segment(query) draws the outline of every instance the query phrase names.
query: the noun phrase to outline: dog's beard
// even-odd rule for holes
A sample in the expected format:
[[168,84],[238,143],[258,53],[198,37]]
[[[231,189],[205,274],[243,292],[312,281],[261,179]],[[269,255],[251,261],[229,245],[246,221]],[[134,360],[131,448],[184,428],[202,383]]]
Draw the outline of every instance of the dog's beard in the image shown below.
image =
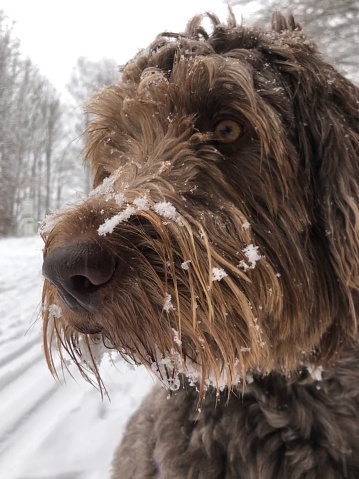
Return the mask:
[[[172,205],[165,202],[153,202],[137,197],[123,205],[119,212],[118,205],[104,218],[93,197],[76,210],[76,230],[85,231],[89,216],[92,222],[91,228],[98,231],[98,242],[126,265],[101,293],[98,310],[94,312],[71,311],[62,300],[55,287],[46,281],[44,289],[44,337],[47,356],[52,366],[51,348],[65,350],[82,371],[84,361],[98,377],[98,343],[116,350],[126,359],[137,364],[145,364],[170,390],[179,387],[181,374],[187,376],[191,383],[196,383],[202,392],[210,385],[220,388],[236,385],[253,367],[268,366],[268,338],[262,329],[260,315],[281,306],[280,286],[276,274],[261,256],[253,243],[248,220],[241,212],[232,210],[232,221],[239,226],[232,236],[213,235],[210,239],[204,225],[214,220],[211,214],[200,222],[188,214],[180,204]],[[260,287],[256,305],[248,302],[248,288],[254,290],[248,274],[258,267],[262,267],[262,280],[278,286],[278,292],[274,291],[267,297],[264,286]],[[50,231],[43,230],[47,251],[60,242],[63,222],[74,213],[71,209],[50,220]],[[63,313],[56,318],[53,305],[60,305]],[[214,219],[220,231],[220,217]]]

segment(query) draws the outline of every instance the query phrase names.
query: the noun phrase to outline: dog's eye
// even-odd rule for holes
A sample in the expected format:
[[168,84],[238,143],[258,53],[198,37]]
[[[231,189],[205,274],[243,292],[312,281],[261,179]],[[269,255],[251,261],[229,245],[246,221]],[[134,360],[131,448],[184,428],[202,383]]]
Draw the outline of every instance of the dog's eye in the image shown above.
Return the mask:
[[214,139],[222,143],[232,143],[236,141],[243,134],[243,130],[240,124],[233,120],[220,120],[216,125],[214,131]]

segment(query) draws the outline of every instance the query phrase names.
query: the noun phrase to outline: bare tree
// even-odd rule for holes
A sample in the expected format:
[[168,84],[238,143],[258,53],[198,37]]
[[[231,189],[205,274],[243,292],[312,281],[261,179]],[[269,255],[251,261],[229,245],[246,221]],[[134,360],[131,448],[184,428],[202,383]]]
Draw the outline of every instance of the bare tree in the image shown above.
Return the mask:
[[53,165],[56,161],[56,149],[60,139],[63,135],[62,108],[58,95],[47,79],[41,76],[37,69],[29,59],[25,60],[21,59],[19,42],[13,38],[13,30],[3,12],[0,12],[0,179],[1,183],[0,194],[0,236],[16,235],[21,228],[20,221],[23,204],[26,199],[31,202],[32,210],[37,212],[38,219],[50,210],[53,194],[51,190]]
[[79,59],[70,79],[69,90],[73,99],[72,105],[63,104],[58,94],[48,80],[41,75],[30,59],[22,60],[19,41],[13,36],[12,26],[3,12],[0,10],[0,237],[21,234],[24,204],[28,215],[32,217],[34,225],[53,209],[61,207],[67,202],[79,197],[89,189],[89,180],[79,159],[83,144],[82,132],[85,128],[87,120],[82,108],[84,102],[93,92],[116,81],[116,63],[112,60],[104,59],[99,62],[92,62],[83,58]]
[[[303,24],[307,33],[318,45],[323,53],[340,69],[351,77],[355,81],[359,81],[359,56],[358,52],[359,38],[359,4],[358,0],[343,0],[339,2],[336,0],[318,0],[314,2],[311,0],[271,0],[265,1],[258,1],[258,8],[256,12],[253,16],[255,20],[266,18],[268,20],[273,11],[278,10],[284,13],[290,13],[294,14],[295,18]],[[244,7],[249,3],[245,0],[229,0],[231,6],[240,5]]]
[[16,181],[15,174],[12,168],[12,158],[10,153],[13,145],[12,130],[13,126],[11,120],[13,112],[13,100],[16,94],[16,86],[19,74],[19,60],[20,54],[18,41],[14,40],[12,34],[12,27],[2,11],[0,11],[0,176],[1,180],[0,197],[0,237],[14,230],[15,225],[13,220],[12,209],[12,204],[14,185]]
[[[73,99],[73,117],[74,131],[80,141],[77,144],[79,149],[78,156],[81,155],[85,139],[83,136],[88,119],[83,110],[83,106],[88,99],[94,92],[118,81],[118,67],[113,59],[104,58],[97,62],[91,61],[84,57],[79,57],[77,63],[73,70],[68,86],[68,90]],[[85,182],[85,192],[88,193],[91,187],[90,174],[89,169],[85,164],[85,174],[84,178]]]

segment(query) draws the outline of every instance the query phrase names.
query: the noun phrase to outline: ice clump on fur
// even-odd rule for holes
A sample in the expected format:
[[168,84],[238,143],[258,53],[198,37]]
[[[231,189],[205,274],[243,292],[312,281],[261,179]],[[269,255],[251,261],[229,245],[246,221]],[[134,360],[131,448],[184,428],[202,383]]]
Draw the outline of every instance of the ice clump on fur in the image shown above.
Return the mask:
[[318,381],[322,381],[323,377],[322,379],[323,368],[322,366],[318,366],[308,365],[306,366],[309,373],[313,380]]
[[166,201],[162,201],[162,202],[155,203],[153,206],[153,210],[159,215],[163,217],[171,220],[179,224],[180,225],[182,224],[179,216],[175,208],[171,203]]
[[183,345],[182,344],[182,342],[180,338],[179,333],[176,329],[172,328],[172,330],[174,334],[174,342],[179,346]]
[[[181,219],[173,205],[170,203],[165,201],[156,203],[151,206],[146,196],[142,196],[135,199],[134,200],[132,205],[128,204],[124,210],[110,218],[106,219],[102,225],[100,225],[97,231],[100,236],[105,236],[113,232],[117,225],[128,220],[133,215],[138,211],[146,211],[151,209],[161,216],[172,220],[178,224],[182,225]],[[121,202],[125,200],[125,197],[121,194],[117,195],[121,198]]]
[[192,361],[187,358],[185,362],[179,352],[172,349],[168,355],[164,356],[161,353],[157,352],[156,360],[151,365],[151,371],[158,377],[165,388],[172,391],[177,391],[180,387],[181,383],[180,379],[180,375],[185,375],[189,381],[190,385],[194,386],[199,383],[201,376],[198,370],[198,365],[195,365]]
[[249,269],[254,269],[256,265],[257,261],[258,261],[263,257],[259,254],[258,250],[258,246],[254,246],[253,244],[249,244],[242,250],[248,260],[248,264],[246,261],[242,260],[239,262],[238,267],[246,271]]
[[181,263],[181,268],[184,270],[189,270],[189,266],[192,261],[191,260],[187,260]]
[[106,234],[108,234],[112,233],[116,226],[121,223],[128,220],[136,211],[136,210],[133,206],[129,205],[125,208],[125,210],[118,214],[108,219],[101,225],[100,226],[97,231],[100,236],[106,236]]
[[101,363],[105,354],[108,353],[108,349],[105,347],[104,343],[100,338],[96,340],[90,337],[85,338],[80,334],[78,341],[78,348],[80,352],[80,359],[88,368],[92,369],[91,365],[95,364],[96,366],[100,366]]
[[[125,196],[121,193],[117,194],[114,188],[114,184],[116,180],[115,173],[107,178],[104,179],[102,183],[91,191],[88,195],[88,197],[94,197],[103,196],[107,202],[108,201],[114,198],[118,205],[122,204],[125,200]],[[61,209],[53,211],[45,217],[41,223],[38,231],[40,235],[47,235],[55,227],[66,212],[74,211],[82,204],[84,200],[82,199]]]
[[57,319],[61,318],[62,314],[62,310],[61,307],[55,304],[52,304],[48,306],[48,310],[50,318],[55,319],[55,318]]
[[164,309],[167,313],[168,312],[174,309],[173,305],[172,304],[172,299],[171,295],[167,293],[165,296],[165,302],[164,300],[163,311]]
[[212,269],[212,280],[215,281],[221,281],[224,277],[228,276],[228,275],[223,268],[220,268],[216,267]]
[[107,201],[115,197],[116,193],[115,189],[114,188],[114,184],[116,180],[116,176],[114,174],[104,179],[100,185],[95,188],[89,193],[88,197],[104,196]]
[[81,200],[66,206],[64,208],[52,211],[50,214],[46,215],[44,219],[40,223],[38,231],[40,235],[44,236],[48,235],[51,231],[58,223],[66,212],[70,212],[76,210],[76,208],[82,204],[83,200]]
[[141,196],[143,197],[139,197],[134,200],[133,203],[139,210],[146,211],[150,209],[150,204],[147,197],[145,196]]
[[[160,380],[163,386],[170,391],[177,391],[181,385],[180,375],[186,377],[190,386],[198,387],[201,381],[202,373],[202,369],[200,365],[196,363],[187,356],[184,360],[180,352],[173,349],[165,356],[158,351],[155,361],[152,362],[150,369]],[[226,390],[229,383],[233,385],[239,385],[244,381],[241,373],[239,370],[241,361],[237,360],[238,371],[229,379],[225,370],[223,369],[221,375],[217,376],[211,370],[208,376],[205,380],[205,389],[213,387],[220,391]],[[180,346],[183,344],[179,337],[178,332],[174,329],[172,329],[174,333],[174,342]],[[246,382],[250,385],[253,381],[253,376],[247,373]]]
[[40,224],[38,231],[39,235],[46,235],[55,227],[58,222],[60,214],[60,210],[57,210],[53,212],[45,216],[45,217]]

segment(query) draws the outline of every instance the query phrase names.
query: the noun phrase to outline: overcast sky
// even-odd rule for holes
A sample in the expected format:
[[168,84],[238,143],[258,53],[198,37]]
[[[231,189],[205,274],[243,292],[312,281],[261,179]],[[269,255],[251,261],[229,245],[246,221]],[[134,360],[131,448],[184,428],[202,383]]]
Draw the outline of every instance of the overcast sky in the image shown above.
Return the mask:
[[[39,66],[40,70],[59,91],[63,91],[79,56],[85,56],[95,61],[103,57],[112,58],[119,64],[124,64],[141,48],[146,47],[160,31],[183,31],[188,20],[194,14],[209,11],[216,13],[224,20],[227,16],[227,5],[221,0],[98,0],[1,0],[0,7],[11,20],[16,22],[14,33],[21,41],[21,51]],[[235,11],[239,19],[242,12],[237,7]]]

